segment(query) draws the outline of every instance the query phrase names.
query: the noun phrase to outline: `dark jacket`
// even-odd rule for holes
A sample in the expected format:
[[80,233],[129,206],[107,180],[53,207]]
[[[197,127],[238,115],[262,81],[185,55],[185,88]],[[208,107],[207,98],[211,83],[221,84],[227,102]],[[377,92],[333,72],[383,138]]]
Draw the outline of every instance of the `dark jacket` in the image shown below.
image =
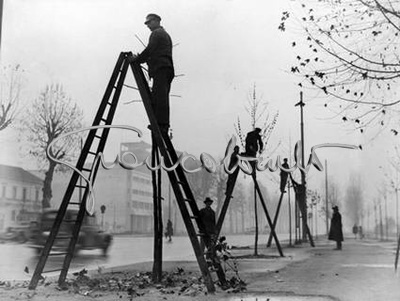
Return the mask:
[[204,227],[205,228],[201,229],[204,233],[210,235],[214,235],[216,232],[216,223],[215,214],[214,210],[210,207],[205,207],[200,210],[199,214]]
[[334,212],[331,221],[331,225],[329,235],[329,240],[339,241],[343,241],[342,222],[341,218],[341,214],[338,212]]
[[261,135],[255,130],[250,132],[249,132],[246,137],[246,144],[245,146],[246,150],[246,154],[249,156],[256,156],[258,150],[261,150],[263,147],[263,143],[261,137]]
[[172,41],[168,33],[160,26],[152,31],[149,40],[147,47],[138,55],[137,59],[139,63],[147,63],[149,68],[149,76],[152,77],[154,76],[155,72],[162,68],[171,68],[173,71],[172,46]]

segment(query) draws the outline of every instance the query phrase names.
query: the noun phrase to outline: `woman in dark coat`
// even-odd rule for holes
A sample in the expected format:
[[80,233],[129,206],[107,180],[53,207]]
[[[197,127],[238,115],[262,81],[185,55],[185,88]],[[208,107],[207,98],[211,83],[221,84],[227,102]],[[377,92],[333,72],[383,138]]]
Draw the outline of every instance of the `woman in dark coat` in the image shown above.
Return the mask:
[[341,215],[337,206],[335,206],[331,209],[333,209],[333,213],[331,221],[331,225],[328,239],[336,241],[336,250],[341,250],[342,248],[343,235],[342,228],[342,224]]

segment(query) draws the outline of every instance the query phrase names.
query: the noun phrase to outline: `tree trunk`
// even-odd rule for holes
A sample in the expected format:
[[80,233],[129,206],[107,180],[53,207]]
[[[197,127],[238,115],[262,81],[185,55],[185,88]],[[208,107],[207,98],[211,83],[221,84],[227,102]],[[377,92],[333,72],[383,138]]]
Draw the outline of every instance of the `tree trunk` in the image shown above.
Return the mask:
[[[161,170],[156,171],[152,171],[153,195],[153,206],[154,228],[154,239],[153,262],[153,269],[152,274],[153,282],[160,283],[162,279],[162,245],[163,233],[162,220],[161,197]],[[157,149],[153,138],[153,145],[152,158],[153,166],[159,165],[159,158]]]
[[256,189],[254,186],[254,203],[255,221],[255,237],[254,252],[254,256],[258,256],[258,215],[257,200]]
[[45,174],[44,184],[42,189],[43,193],[43,197],[42,204],[43,209],[51,207],[50,203],[52,198],[52,182],[55,169],[57,164],[52,161],[49,161],[49,167]]

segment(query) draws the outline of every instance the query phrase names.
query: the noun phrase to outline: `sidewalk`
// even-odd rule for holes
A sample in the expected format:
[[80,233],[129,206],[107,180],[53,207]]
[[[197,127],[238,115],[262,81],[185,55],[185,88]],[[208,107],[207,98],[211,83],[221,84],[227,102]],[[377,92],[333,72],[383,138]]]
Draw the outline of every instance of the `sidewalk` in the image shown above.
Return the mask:
[[[357,241],[346,239],[342,251],[333,251],[334,243],[324,240],[318,240],[314,249],[306,243],[289,248],[284,242],[282,246],[285,257],[280,257],[275,247],[266,249],[264,244],[260,246],[257,259],[253,255],[255,251],[251,248],[232,249],[232,255],[237,258],[239,277],[247,284],[245,292],[222,291],[218,286],[215,294],[208,295],[200,280],[200,273],[197,262],[163,262],[164,279],[162,283],[155,285],[151,283],[152,262],[142,263],[100,271],[91,271],[85,275],[69,277],[69,287],[65,290],[59,290],[55,279],[48,279],[34,291],[26,289],[27,283],[12,283],[0,285],[0,300],[27,300],[42,301],[47,300],[74,301],[89,300],[94,298],[98,301],[127,300],[149,301],[154,300],[187,300],[206,301],[222,300],[237,301],[241,300],[252,301],[290,301],[299,300],[322,301],[331,300],[354,301],[376,300],[395,301],[400,300],[399,279],[393,269],[395,242]],[[228,279],[236,274],[229,268],[226,273]]]

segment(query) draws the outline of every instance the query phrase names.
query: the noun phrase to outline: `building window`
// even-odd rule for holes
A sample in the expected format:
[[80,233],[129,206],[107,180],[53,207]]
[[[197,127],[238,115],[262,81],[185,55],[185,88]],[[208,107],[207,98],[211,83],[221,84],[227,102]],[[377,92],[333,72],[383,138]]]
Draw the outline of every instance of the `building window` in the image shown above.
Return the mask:
[[12,195],[12,199],[16,199],[17,197],[17,187],[15,186],[13,186],[13,190],[11,191],[13,191]]
[[4,197],[5,199],[6,195],[6,185],[3,185],[2,190],[2,197]]
[[36,189],[35,194],[35,201],[39,201],[39,189]]
[[12,221],[16,221],[16,211],[14,210],[12,210],[11,215],[11,219]]
[[27,188],[24,187],[22,193],[22,200],[25,201],[26,201],[27,195]]

